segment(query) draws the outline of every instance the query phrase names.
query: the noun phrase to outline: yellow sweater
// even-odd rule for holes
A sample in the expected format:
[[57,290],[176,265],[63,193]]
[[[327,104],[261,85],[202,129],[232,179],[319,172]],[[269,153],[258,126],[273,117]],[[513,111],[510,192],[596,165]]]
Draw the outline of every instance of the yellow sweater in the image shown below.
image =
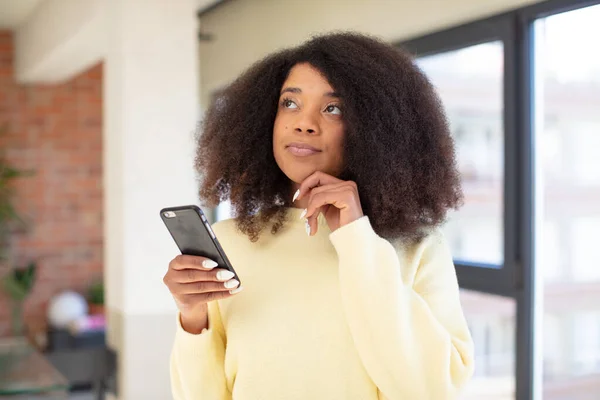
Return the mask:
[[442,234],[436,231],[417,244],[393,246],[374,232],[366,216],[331,233],[323,217],[319,215],[319,229],[316,236],[308,237],[298,209],[288,209],[288,223],[274,236],[267,230],[257,243],[252,243],[236,229],[234,220],[215,223],[214,230],[243,283],[244,290],[231,298],[209,304],[209,329],[198,335],[185,332],[179,322],[171,360],[172,391],[175,399],[240,400],[364,400],[378,399],[401,400],[441,400],[454,399],[473,373],[473,345],[459,302],[457,281],[450,252]]

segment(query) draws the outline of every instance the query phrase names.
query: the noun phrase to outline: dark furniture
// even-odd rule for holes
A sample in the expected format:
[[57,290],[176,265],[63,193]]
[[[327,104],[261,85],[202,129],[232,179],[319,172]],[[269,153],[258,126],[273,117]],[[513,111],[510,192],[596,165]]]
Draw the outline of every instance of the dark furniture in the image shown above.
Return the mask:
[[67,379],[73,390],[92,389],[98,400],[104,399],[106,392],[116,393],[116,370],[117,364],[115,352],[106,346],[104,332],[90,332],[77,335],[73,335],[64,330],[54,330],[48,333],[48,349],[45,356]]

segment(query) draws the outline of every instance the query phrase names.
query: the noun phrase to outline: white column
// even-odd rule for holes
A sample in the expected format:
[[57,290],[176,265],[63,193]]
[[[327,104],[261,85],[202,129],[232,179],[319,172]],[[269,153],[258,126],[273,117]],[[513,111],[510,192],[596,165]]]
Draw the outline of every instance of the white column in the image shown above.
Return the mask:
[[198,118],[199,71],[197,49],[197,0],[108,0],[106,12],[108,40],[106,47],[104,83],[104,114],[105,272],[109,331],[108,342],[117,349],[119,360],[119,399],[170,399],[168,368],[175,323],[174,302],[161,281],[169,261],[178,251],[159,217],[159,210],[163,207],[197,202],[197,186],[193,169],[194,135]]

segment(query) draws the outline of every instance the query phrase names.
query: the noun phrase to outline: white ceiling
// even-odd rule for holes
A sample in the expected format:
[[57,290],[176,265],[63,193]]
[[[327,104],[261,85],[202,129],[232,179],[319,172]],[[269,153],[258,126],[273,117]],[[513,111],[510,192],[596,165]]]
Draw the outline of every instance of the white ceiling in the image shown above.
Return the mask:
[[12,30],[19,26],[30,14],[42,0],[0,0],[0,29],[8,29]]
[[[27,19],[27,18],[33,11],[43,0],[0,0],[0,29],[7,29],[12,30],[16,28]],[[224,0],[196,0],[198,9],[201,10],[209,7],[217,3],[219,3]]]

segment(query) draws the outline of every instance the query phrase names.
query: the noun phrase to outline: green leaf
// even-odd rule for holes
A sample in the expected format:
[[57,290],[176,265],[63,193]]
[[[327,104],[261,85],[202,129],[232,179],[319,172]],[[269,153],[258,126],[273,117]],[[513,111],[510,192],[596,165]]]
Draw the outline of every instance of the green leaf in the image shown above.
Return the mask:
[[10,273],[3,280],[3,286],[5,290],[12,299],[18,301],[22,301],[26,298],[28,293],[14,278]]
[[[10,235],[19,229],[26,228],[26,221],[20,216],[15,207],[15,188],[13,184],[16,179],[33,175],[36,171],[20,169],[10,164],[5,156],[5,149],[0,148],[0,259],[4,261],[7,259],[7,254],[10,244]],[[33,287],[35,280],[36,270],[35,263],[31,262],[26,267],[13,269],[8,275],[0,279],[0,287],[3,287],[10,297],[16,300],[21,300],[25,298]],[[8,125],[5,124],[0,127],[0,136],[5,135],[8,130]]]
[[104,286],[102,281],[98,281],[90,286],[88,292],[88,299],[90,303],[99,305],[104,304]]
[[28,292],[33,288],[35,281],[36,266],[34,262],[30,262],[26,269],[23,284],[23,288]]

